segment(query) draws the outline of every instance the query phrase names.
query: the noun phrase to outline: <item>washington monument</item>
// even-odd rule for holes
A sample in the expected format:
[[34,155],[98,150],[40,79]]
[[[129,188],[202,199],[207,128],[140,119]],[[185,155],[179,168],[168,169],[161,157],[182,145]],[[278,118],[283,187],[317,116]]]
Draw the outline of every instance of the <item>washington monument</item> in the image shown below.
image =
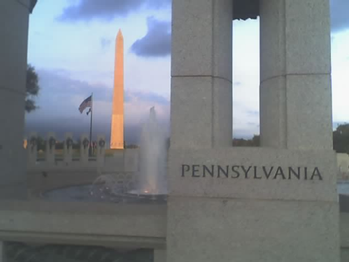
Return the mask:
[[113,149],[124,149],[124,88],[124,44],[123,35],[120,29],[116,38],[115,62],[114,81],[113,101],[112,110],[111,131],[110,148]]

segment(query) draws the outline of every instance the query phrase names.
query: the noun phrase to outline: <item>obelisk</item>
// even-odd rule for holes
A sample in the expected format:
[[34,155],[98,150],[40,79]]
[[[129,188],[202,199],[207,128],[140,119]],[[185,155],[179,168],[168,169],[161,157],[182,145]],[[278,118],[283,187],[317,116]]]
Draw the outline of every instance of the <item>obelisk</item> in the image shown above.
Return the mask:
[[110,149],[123,149],[124,147],[124,94],[124,45],[123,36],[121,30],[119,30],[116,39],[115,65],[114,74],[114,85],[113,98],[112,111],[111,130]]

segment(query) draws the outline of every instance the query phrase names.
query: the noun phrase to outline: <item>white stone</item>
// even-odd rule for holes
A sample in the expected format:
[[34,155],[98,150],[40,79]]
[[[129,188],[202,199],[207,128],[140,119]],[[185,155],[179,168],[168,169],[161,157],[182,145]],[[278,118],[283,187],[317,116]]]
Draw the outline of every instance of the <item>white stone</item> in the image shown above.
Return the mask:
[[27,162],[28,165],[31,166],[35,165],[37,161],[37,140],[38,138],[37,133],[33,133],[35,132],[31,133],[28,139],[27,150],[28,155]]
[[139,156],[139,150],[137,149],[125,149],[124,152],[124,171],[127,172],[135,172],[139,171],[139,166],[138,162]]
[[349,249],[341,249],[341,262],[345,262],[349,261]]
[[104,164],[105,154],[106,144],[106,140],[104,135],[98,135],[97,138],[97,161],[99,166],[103,166]]
[[166,206],[149,204],[131,204],[133,205],[100,203],[82,202],[77,203],[71,202],[25,201],[12,201],[0,202],[0,239],[9,238],[16,242],[37,243],[50,243],[103,246],[164,249],[166,236]]
[[344,248],[349,249],[349,213],[341,213],[340,218],[340,227],[341,247]]
[[292,149],[298,149],[305,150],[309,149],[320,150],[333,150],[332,125],[332,112],[331,89],[331,79],[330,75],[289,75],[286,80],[287,112],[286,118],[287,124],[287,148]]
[[314,74],[329,74],[331,69],[330,50],[330,37],[329,0],[261,0],[260,29],[261,44],[260,48],[261,62],[261,82],[278,76],[299,74],[303,75]]
[[7,262],[6,254],[5,249],[6,249],[6,245],[5,242],[1,241],[0,242],[0,262]]
[[166,262],[166,250],[155,249],[154,252],[154,262]]
[[23,190],[26,186],[26,178],[25,174],[26,162],[26,152],[23,147],[24,125],[24,105],[26,76],[27,56],[28,20],[29,14],[27,9],[26,9],[16,1],[0,1],[0,37],[1,41],[0,56],[0,124],[0,165],[1,169],[0,176],[0,196],[3,198],[27,198],[27,192]]
[[261,78],[260,101],[261,123],[261,144],[268,147],[298,149],[332,149],[331,87],[330,76],[330,33],[329,0],[307,0],[303,1],[297,0],[261,0],[260,28],[261,42],[260,49],[261,59]]
[[46,159],[45,159],[48,164],[52,164],[55,163],[56,145],[56,140],[55,133],[51,132],[50,131],[47,135],[46,144],[46,152],[45,150],[46,155]]
[[275,199],[270,201],[233,199],[215,198],[210,196],[202,198],[178,197],[170,197],[168,201],[168,215],[167,246],[168,262],[180,262],[184,261],[201,262],[224,261],[244,262],[249,261],[274,262],[305,262],[314,261],[318,262],[339,261],[339,243],[337,226],[338,222],[338,205],[329,202],[283,201]]
[[[171,149],[169,153],[169,161],[168,178],[171,196],[204,197],[209,196],[213,198],[254,199],[309,201],[328,201],[337,202],[338,197],[336,188],[337,178],[336,157],[334,151],[310,151],[278,150],[262,148],[233,148],[225,149],[218,149],[192,150],[188,149],[177,150]],[[214,164],[214,177],[210,176],[209,172],[204,172],[203,164],[210,169]],[[300,179],[295,177],[294,173],[290,173],[289,166],[297,173],[300,167]],[[312,176],[317,166],[322,179],[321,181],[318,176]],[[235,169],[239,173],[239,177],[232,170],[232,166],[240,166]],[[228,165],[228,178],[223,174]],[[218,172],[218,164],[222,167],[223,171]],[[188,171],[184,165],[191,165]],[[307,178],[305,178],[305,166],[307,170]],[[278,173],[283,172],[284,178]],[[268,179],[265,174],[271,174]],[[182,167],[185,172],[183,177]],[[280,166],[281,171],[277,171]],[[198,167],[191,166],[198,165]]]
[[87,134],[82,134],[80,138],[80,162],[85,164],[88,163],[89,159],[89,142],[90,144],[89,138]]
[[[230,54],[227,50],[230,46],[228,29],[231,24],[226,10],[231,10],[231,1],[195,0],[191,1],[173,0],[171,119],[171,147],[169,153],[168,179],[169,189],[167,231],[167,262],[255,261],[276,262],[339,261],[337,170],[335,154],[332,149],[330,67],[330,45],[329,0],[261,0],[261,85],[260,100],[262,148],[222,148],[231,145],[231,134],[226,128],[231,120],[231,94],[228,90],[231,83],[227,67]],[[215,174],[204,171],[211,168]]]
[[199,148],[226,147],[231,146],[232,124],[232,117],[231,106],[232,94],[231,83],[226,80],[212,77],[174,77],[172,80],[172,86],[171,123],[172,121],[171,129],[171,147],[176,148],[186,147],[195,148]]
[[191,1],[175,0],[172,6],[173,14],[176,18],[172,24],[172,54],[172,74],[171,103],[171,133],[172,139],[171,146],[177,148],[188,146],[192,148],[206,148],[230,146],[232,139],[232,33],[232,0],[217,1],[211,0],[195,0]]
[[72,162],[73,154],[73,134],[71,133],[67,133],[65,134],[64,147],[64,161],[66,165],[68,165]]
[[272,78],[261,83],[261,92],[260,96],[261,106],[260,114],[261,118],[261,145],[276,148],[302,149],[323,149],[327,150],[333,148],[332,135],[332,121],[331,84],[329,75],[289,75]]

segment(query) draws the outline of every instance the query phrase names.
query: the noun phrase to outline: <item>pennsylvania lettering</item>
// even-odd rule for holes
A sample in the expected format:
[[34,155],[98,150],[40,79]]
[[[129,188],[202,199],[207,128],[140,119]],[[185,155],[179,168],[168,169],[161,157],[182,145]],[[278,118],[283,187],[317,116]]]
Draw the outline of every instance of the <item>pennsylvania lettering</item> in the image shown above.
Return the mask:
[[231,165],[191,165],[183,164],[181,168],[181,177],[204,178],[219,178],[242,179],[253,179],[260,180],[262,179],[269,180],[323,180],[323,178],[318,167],[300,167],[262,166],[253,166]]

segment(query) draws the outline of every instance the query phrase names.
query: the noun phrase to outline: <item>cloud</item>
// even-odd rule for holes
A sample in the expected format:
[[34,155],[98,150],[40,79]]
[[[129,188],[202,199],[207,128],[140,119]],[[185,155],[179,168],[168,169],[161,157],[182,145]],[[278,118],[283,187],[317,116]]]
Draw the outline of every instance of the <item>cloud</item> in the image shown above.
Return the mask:
[[80,0],[78,4],[69,6],[64,9],[62,14],[58,18],[58,20],[63,21],[87,21],[95,19],[110,20],[116,17],[125,17],[130,13],[138,10],[142,8],[155,9],[165,8],[171,5],[171,0]]
[[[60,70],[55,71],[49,70],[37,70],[40,80],[41,92],[37,101],[40,109],[31,113],[26,115],[26,134],[28,135],[32,132],[36,132],[43,136],[50,132],[55,132],[58,138],[61,140],[66,132],[73,132],[76,139],[83,133],[88,133],[89,123],[89,118],[85,113],[81,114],[78,110],[80,103],[93,92],[94,94],[94,120],[93,125],[94,135],[103,134],[108,138],[110,137],[110,129],[112,106],[112,96],[113,92],[112,88],[104,85],[93,85],[83,81],[79,81],[71,78],[69,72]],[[170,103],[169,99],[153,92],[126,89],[124,93],[125,99],[124,105],[125,117],[125,137],[127,143],[138,143],[142,124],[148,116],[150,107],[155,106],[159,121],[168,134],[169,128]]]
[[112,44],[113,40],[109,38],[102,38],[101,37],[100,42],[102,49],[106,49],[107,48]]
[[146,35],[142,38],[136,41],[131,47],[132,52],[139,56],[146,57],[161,57],[170,55],[171,51],[171,23],[168,21],[162,21],[158,20],[153,17],[149,17],[147,20],[148,31]]
[[331,0],[331,16],[332,30],[333,32],[337,32],[345,29],[349,29],[349,18],[348,14],[349,6],[349,1],[347,0]]

